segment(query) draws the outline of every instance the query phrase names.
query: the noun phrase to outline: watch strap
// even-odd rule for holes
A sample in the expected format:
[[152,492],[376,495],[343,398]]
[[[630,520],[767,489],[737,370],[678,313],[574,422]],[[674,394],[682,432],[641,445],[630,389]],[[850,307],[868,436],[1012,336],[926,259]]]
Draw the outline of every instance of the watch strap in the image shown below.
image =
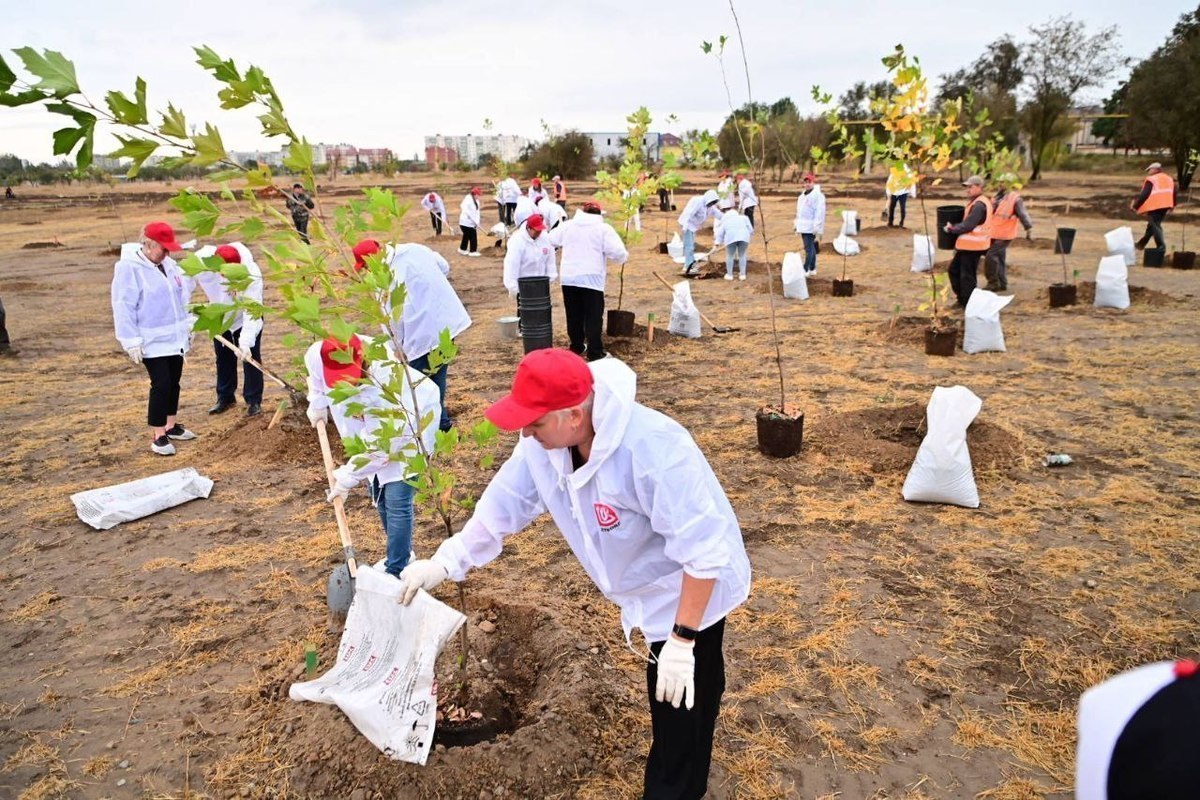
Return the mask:
[[695,641],[699,634],[698,630],[679,624],[674,624],[672,630],[673,634],[682,639],[689,641]]

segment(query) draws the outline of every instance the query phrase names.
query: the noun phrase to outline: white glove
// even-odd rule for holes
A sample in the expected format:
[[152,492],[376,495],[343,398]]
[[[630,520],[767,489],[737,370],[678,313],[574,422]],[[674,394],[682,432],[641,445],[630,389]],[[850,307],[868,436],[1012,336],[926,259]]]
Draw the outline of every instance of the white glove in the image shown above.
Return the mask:
[[690,711],[694,705],[694,643],[686,643],[669,635],[657,658],[656,700],[660,702],[668,702],[675,708],[679,708],[681,701],[685,702],[686,708]]
[[139,345],[134,345],[126,348],[126,352],[134,364],[142,364],[144,357],[143,348]]
[[339,497],[345,500],[351,490],[357,486],[359,482],[357,479],[349,475],[346,466],[337,468],[333,471],[334,485],[328,492],[327,499],[331,504]]
[[399,577],[402,583],[401,592],[398,602],[407,606],[422,588],[429,592],[449,576],[444,567],[430,560],[418,560],[410,562],[401,572]]
[[325,407],[316,407],[310,403],[306,411],[306,415],[311,424],[315,428],[328,422],[328,409]]
[[239,346],[235,351],[237,357],[239,361],[243,361],[248,358],[253,358],[251,347],[243,346]]
[[510,298],[514,299],[518,297],[518,290],[514,289],[509,289],[508,291]]

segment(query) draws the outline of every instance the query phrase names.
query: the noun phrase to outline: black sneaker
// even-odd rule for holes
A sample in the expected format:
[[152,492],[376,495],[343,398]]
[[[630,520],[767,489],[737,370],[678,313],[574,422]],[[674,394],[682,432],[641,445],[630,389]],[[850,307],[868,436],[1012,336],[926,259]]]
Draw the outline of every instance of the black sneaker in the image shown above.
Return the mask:
[[166,436],[173,440],[179,440],[183,441],[196,439],[197,435],[188,430],[177,422],[174,426],[166,431]]
[[167,435],[162,435],[153,440],[151,448],[154,453],[166,456],[171,456],[176,454],[176,450]]
[[247,406],[245,417],[251,417],[259,415],[262,413],[262,408],[260,403],[252,403]]

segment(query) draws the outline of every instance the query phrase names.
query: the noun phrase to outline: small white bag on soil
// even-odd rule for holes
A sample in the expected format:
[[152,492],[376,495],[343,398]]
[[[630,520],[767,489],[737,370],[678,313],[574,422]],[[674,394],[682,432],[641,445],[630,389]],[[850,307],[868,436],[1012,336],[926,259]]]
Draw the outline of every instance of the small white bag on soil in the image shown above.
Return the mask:
[[684,246],[677,231],[667,246],[668,255],[679,263],[682,263]]
[[857,212],[853,210],[846,210],[841,212],[842,220],[842,227],[839,236],[855,236],[858,232]]
[[1126,266],[1133,266],[1136,262],[1133,234],[1132,230],[1129,226],[1124,226],[1105,233],[1105,239],[1109,255],[1121,255]]
[[911,272],[929,272],[933,267],[935,255],[933,237],[913,234],[913,255],[911,267]]
[[1006,347],[1000,319],[1000,311],[1013,301],[1013,296],[1001,296],[995,293],[977,288],[972,293],[964,311],[965,323],[963,350],[969,354],[984,352],[1006,352]]
[[80,519],[97,530],[107,530],[121,523],[139,519],[197,498],[207,498],[213,486],[213,481],[199,474],[194,468],[186,468],[113,486],[76,493],[70,496]]
[[845,235],[840,235],[833,240],[833,247],[838,254],[848,256],[857,256],[860,252],[860,247],[857,241]]
[[293,683],[288,691],[290,699],[337,705],[361,733],[390,759],[424,765],[431,749],[437,711],[435,664],[441,649],[465,621],[465,616],[421,590],[408,607],[397,602],[402,584],[391,576],[360,563],[357,571],[354,600],[350,607],[333,668],[313,681]]
[[980,503],[966,440],[966,431],[981,409],[982,401],[964,386],[935,387],[927,408],[927,431],[904,483],[902,491],[903,498],[908,501],[944,503],[976,509]]
[[701,334],[701,318],[691,296],[690,283],[686,281],[682,281],[673,286],[674,296],[671,308],[671,315],[668,330],[671,334],[683,336],[689,338],[699,338]]
[[807,282],[803,266],[803,258],[799,253],[787,252],[784,257],[782,269],[783,294],[784,298],[805,300],[809,298],[809,293],[807,287]]
[[1098,308],[1107,307],[1122,309],[1129,308],[1130,300],[1128,285],[1128,268],[1121,255],[1111,255],[1101,259],[1097,270],[1094,306]]

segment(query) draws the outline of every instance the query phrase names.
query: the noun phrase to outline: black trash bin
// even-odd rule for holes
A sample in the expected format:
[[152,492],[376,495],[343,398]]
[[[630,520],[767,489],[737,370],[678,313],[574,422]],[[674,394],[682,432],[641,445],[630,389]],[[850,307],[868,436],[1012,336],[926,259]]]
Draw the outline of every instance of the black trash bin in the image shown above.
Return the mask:
[[936,208],[937,226],[937,248],[944,250],[954,250],[957,235],[948,233],[943,230],[947,224],[957,224],[962,222],[965,216],[965,207],[961,205],[943,205]]
[[1068,228],[1057,228],[1054,254],[1071,254],[1074,240],[1076,233],[1076,229]]
[[518,278],[518,305],[520,320],[520,328],[525,353],[552,347],[553,338],[549,278],[544,277]]

